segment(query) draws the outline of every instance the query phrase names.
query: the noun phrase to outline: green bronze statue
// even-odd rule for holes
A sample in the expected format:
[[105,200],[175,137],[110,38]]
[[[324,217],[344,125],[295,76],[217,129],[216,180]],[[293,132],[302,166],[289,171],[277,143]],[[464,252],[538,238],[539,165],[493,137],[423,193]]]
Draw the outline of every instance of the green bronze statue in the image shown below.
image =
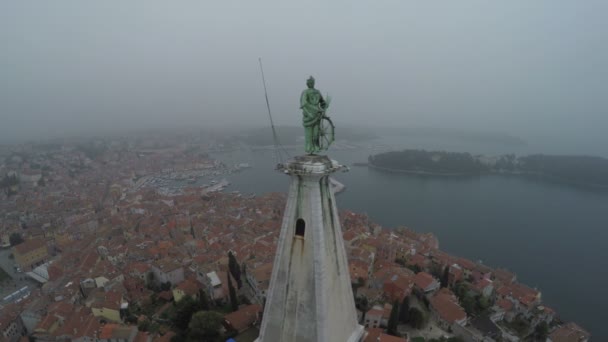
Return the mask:
[[334,140],[334,127],[332,122],[326,114],[330,102],[330,98],[324,99],[320,91],[314,88],[315,80],[312,76],[306,81],[307,87],[301,94],[300,107],[303,112],[303,125],[305,129],[305,151],[309,154],[315,154],[321,151],[327,150],[329,146]]

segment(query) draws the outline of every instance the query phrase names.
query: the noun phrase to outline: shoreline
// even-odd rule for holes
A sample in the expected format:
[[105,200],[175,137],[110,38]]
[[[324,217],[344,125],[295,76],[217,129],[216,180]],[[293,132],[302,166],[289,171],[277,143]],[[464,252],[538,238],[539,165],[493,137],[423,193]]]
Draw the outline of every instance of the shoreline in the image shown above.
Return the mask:
[[415,175],[437,176],[442,177],[472,177],[488,175],[506,175],[530,177],[540,178],[542,180],[546,180],[559,183],[578,186],[589,187],[596,189],[608,190],[608,184],[604,184],[581,182],[568,180],[560,177],[546,174],[529,172],[509,172],[505,171],[501,172],[471,173],[446,173],[426,171],[396,169],[377,166],[372,163],[367,163],[367,166],[372,169],[394,173],[399,173]]
[[412,170],[396,169],[377,166],[372,163],[366,163],[369,168],[395,173],[413,174],[420,175],[440,176],[447,177],[454,177],[473,176],[477,176],[482,174],[455,173],[447,173],[435,172],[419,170]]

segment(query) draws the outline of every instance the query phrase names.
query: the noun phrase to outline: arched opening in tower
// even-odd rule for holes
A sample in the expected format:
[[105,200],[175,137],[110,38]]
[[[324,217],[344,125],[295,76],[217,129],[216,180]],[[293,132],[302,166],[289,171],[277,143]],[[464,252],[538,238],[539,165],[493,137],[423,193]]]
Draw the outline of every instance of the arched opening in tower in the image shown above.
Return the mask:
[[298,236],[304,238],[305,228],[305,222],[303,219],[299,218],[296,222],[296,233],[295,231],[296,236]]

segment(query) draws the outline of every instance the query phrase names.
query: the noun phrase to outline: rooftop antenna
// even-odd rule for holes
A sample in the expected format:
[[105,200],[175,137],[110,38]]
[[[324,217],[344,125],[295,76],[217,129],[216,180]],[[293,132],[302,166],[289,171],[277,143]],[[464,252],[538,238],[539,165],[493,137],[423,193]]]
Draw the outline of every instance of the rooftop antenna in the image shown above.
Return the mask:
[[259,57],[259,62],[265,95],[265,98],[271,127],[274,147],[273,151],[275,156],[275,161],[277,164],[277,168],[283,164],[284,160],[282,153],[287,157],[289,157],[289,155],[281,145],[276,131],[271,113],[271,110],[269,102],[267,89],[265,79],[262,63],[262,59]]

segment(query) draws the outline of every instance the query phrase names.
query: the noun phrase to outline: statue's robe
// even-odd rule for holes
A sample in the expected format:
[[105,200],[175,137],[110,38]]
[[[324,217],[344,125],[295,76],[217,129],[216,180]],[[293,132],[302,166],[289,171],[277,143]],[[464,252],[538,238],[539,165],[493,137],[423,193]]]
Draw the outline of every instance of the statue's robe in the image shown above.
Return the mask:
[[319,127],[326,105],[326,103],[321,94],[317,89],[311,88],[303,90],[301,97],[301,108],[303,111],[303,125],[305,128],[305,149],[307,153],[315,153],[320,151],[321,149],[319,145]]
[[325,102],[321,94],[318,90],[313,88],[310,88],[303,91],[301,97],[301,108],[303,111],[303,125],[306,127],[310,127],[319,123],[321,119],[322,115],[324,109],[322,107],[325,103]]

